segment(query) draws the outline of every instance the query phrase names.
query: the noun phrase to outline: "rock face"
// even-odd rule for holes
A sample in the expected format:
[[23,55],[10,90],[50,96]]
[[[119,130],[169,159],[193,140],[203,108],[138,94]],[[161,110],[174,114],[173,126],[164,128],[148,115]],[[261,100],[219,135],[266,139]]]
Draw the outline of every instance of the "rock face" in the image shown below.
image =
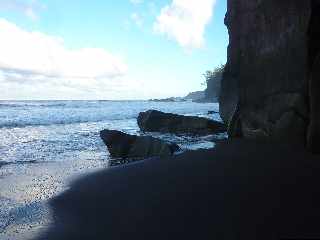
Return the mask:
[[204,100],[208,102],[218,102],[219,96],[220,96],[221,82],[223,70],[220,72],[216,72],[207,82],[207,87],[205,90],[205,96]]
[[178,145],[174,144],[170,144],[158,139],[148,136],[140,136],[130,135],[119,131],[113,130],[104,130],[100,132],[100,136],[105,144],[106,144],[110,153],[112,157],[119,158],[142,158],[158,156],[169,156],[180,149]]
[[309,41],[308,32],[312,8],[311,1],[291,0],[228,0],[228,10],[225,21],[229,31],[230,41],[228,49],[228,59],[221,87],[220,112],[224,121],[229,124],[229,133],[233,136],[240,136],[248,138],[254,138],[267,137],[273,140],[305,144],[309,119],[309,93],[308,89],[310,68],[309,59]]
[[142,131],[153,132],[173,133],[182,134],[205,135],[224,132],[226,131],[225,127],[222,123],[205,118],[198,117],[177,115],[178,114],[164,113],[159,111],[153,110],[148,111],[140,113],[137,120],[139,126]]
[[195,91],[197,92],[192,92],[187,95],[182,99],[195,101],[201,100],[205,98],[205,92],[203,91]]
[[312,9],[310,22],[309,27],[308,36],[309,40],[308,44],[309,52],[309,59],[310,79],[309,85],[310,107],[310,122],[308,132],[308,148],[315,153],[320,153],[320,43],[320,0],[312,0]]

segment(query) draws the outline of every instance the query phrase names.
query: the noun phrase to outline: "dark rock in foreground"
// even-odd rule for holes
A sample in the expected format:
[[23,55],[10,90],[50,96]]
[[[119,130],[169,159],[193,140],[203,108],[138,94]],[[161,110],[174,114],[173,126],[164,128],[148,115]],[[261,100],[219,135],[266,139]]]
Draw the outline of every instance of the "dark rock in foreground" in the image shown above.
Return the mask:
[[181,134],[204,135],[209,135],[209,134],[225,132],[226,130],[225,126],[220,122],[204,118],[192,116],[185,116],[169,113],[164,113],[159,111],[153,110],[148,111],[140,113],[137,120],[139,126],[142,131],[154,132],[175,133]]
[[178,145],[174,144],[167,143],[159,139],[154,138],[150,136],[140,136],[130,135],[119,131],[113,130],[104,130],[100,132],[100,136],[105,144],[106,144],[110,153],[112,157],[119,158],[142,158],[158,156],[169,156],[180,149]]

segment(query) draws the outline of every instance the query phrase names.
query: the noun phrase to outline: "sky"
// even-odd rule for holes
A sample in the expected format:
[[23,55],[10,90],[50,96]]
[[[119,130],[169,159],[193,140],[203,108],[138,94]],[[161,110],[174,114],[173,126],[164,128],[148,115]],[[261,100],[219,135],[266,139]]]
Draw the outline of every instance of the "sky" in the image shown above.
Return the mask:
[[226,11],[226,0],[67,0],[0,0],[0,99],[7,100],[99,99],[118,100],[160,98],[184,96],[192,91],[203,90],[203,73],[226,62],[228,41],[228,32],[223,22]]

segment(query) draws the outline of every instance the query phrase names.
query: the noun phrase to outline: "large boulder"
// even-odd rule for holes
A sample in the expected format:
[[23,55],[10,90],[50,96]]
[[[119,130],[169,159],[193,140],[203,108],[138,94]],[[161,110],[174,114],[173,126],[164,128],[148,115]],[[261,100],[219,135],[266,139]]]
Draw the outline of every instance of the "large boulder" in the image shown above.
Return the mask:
[[226,130],[225,125],[217,121],[211,120],[206,118],[191,116],[185,116],[153,110],[148,111],[140,113],[137,120],[139,126],[142,131],[152,132],[173,133],[181,134],[202,135],[209,135],[209,134],[225,132]]
[[223,119],[229,126],[231,136],[241,136],[247,138],[268,138],[272,140],[305,144],[307,129],[309,122],[308,78],[310,70],[308,66],[309,59],[308,48],[308,31],[311,13],[311,1],[290,0],[228,0],[228,9],[225,21],[229,31],[229,37],[228,58],[222,82],[220,102],[220,112]]
[[127,134],[120,131],[112,130],[102,130],[100,133],[100,137],[106,145],[112,157],[119,158],[144,158],[158,156],[169,156],[180,149],[178,145],[174,144],[168,143],[159,139],[154,138],[150,136],[139,136]]

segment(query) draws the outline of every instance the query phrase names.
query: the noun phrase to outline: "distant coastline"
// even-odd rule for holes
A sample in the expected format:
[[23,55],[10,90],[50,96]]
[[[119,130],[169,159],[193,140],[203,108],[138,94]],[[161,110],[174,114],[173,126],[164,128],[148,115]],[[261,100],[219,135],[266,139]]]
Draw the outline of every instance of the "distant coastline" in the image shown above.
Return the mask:
[[183,102],[188,101],[198,103],[213,103],[218,102],[218,99],[214,97],[207,96],[205,89],[204,91],[199,91],[191,92],[185,96],[183,97],[172,97],[160,99],[150,99],[147,101],[156,102]]

